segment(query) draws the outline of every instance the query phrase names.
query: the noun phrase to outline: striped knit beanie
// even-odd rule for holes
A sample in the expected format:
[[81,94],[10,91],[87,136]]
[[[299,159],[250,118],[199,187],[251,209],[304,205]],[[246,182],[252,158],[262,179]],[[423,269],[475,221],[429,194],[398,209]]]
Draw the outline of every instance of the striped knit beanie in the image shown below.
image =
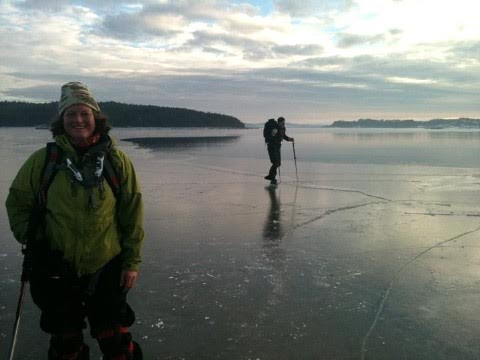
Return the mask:
[[61,89],[61,97],[58,106],[58,114],[60,115],[69,107],[73,105],[82,104],[86,105],[96,112],[100,112],[100,108],[86,85],[79,82],[70,82],[63,85]]

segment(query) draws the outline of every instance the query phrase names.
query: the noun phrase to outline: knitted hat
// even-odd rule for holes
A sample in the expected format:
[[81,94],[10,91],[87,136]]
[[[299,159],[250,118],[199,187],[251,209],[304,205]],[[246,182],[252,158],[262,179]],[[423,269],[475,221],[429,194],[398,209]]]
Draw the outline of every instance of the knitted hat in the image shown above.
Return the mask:
[[73,105],[79,104],[83,104],[90,107],[94,111],[100,112],[100,108],[86,85],[79,82],[70,82],[63,85],[61,89],[61,97],[58,106],[58,114],[60,115],[69,107]]

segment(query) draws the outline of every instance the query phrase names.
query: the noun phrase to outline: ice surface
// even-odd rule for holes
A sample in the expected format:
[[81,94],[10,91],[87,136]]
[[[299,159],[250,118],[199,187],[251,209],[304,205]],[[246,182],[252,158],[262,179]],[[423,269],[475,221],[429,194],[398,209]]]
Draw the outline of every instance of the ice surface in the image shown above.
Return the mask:
[[[479,303],[480,265],[479,243],[480,229],[478,157],[480,133],[433,131],[289,130],[289,135],[295,137],[299,179],[297,183],[290,144],[284,143],[280,185],[276,188],[269,187],[263,178],[269,165],[260,130],[116,129],[113,133],[118,139],[156,137],[157,141],[118,141],[134,162],[144,191],[146,214],[146,239],[138,287],[128,297],[138,316],[132,332],[142,345],[147,359],[477,359],[480,355],[477,340],[480,334]],[[2,244],[0,263],[3,273],[0,283],[0,357],[6,357],[14,317],[21,258],[18,246],[9,232],[5,211],[2,207],[0,220]],[[3,204],[11,181],[25,157],[49,138],[46,132],[30,129],[2,129],[0,133],[2,198]],[[38,329],[39,312],[27,297],[18,344],[18,359],[38,359],[44,356],[49,338]],[[96,359],[100,355],[92,340],[88,339]]]

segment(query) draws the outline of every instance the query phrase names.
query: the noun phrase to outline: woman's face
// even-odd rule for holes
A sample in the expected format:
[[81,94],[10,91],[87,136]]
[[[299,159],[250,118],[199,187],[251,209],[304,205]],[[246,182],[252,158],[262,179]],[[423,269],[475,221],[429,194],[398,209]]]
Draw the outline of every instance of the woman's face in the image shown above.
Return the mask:
[[85,105],[81,104],[71,106],[64,111],[63,118],[63,122],[64,128],[67,134],[72,138],[75,143],[82,142],[86,140],[91,137],[94,132],[95,128],[95,120],[93,112],[91,108]]

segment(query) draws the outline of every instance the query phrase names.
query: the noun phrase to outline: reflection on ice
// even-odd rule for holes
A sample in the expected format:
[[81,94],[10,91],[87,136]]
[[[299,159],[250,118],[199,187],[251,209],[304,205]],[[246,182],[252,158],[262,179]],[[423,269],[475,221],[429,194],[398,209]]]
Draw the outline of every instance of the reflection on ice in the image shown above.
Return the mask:
[[267,218],[265,224],[263,235],[265,240],[280,240],[283,236],[283,229],[281,220],[280,205],[280,201],[278,196],[276,192],[276,188],[272,186],[267,186],[266,189],[268,193],[270,201],[270,205]]
[[186,137],[154,137],[132,138],[126,138],[121,140],[132,142],[142,147],[153,149],[157,149],[172,148],[176,150],[180,150],[183,148],[190,148],[211,145],[216,145],[232,143],[238,140],[240,136],[236,135],[234,136],[208,136]]

